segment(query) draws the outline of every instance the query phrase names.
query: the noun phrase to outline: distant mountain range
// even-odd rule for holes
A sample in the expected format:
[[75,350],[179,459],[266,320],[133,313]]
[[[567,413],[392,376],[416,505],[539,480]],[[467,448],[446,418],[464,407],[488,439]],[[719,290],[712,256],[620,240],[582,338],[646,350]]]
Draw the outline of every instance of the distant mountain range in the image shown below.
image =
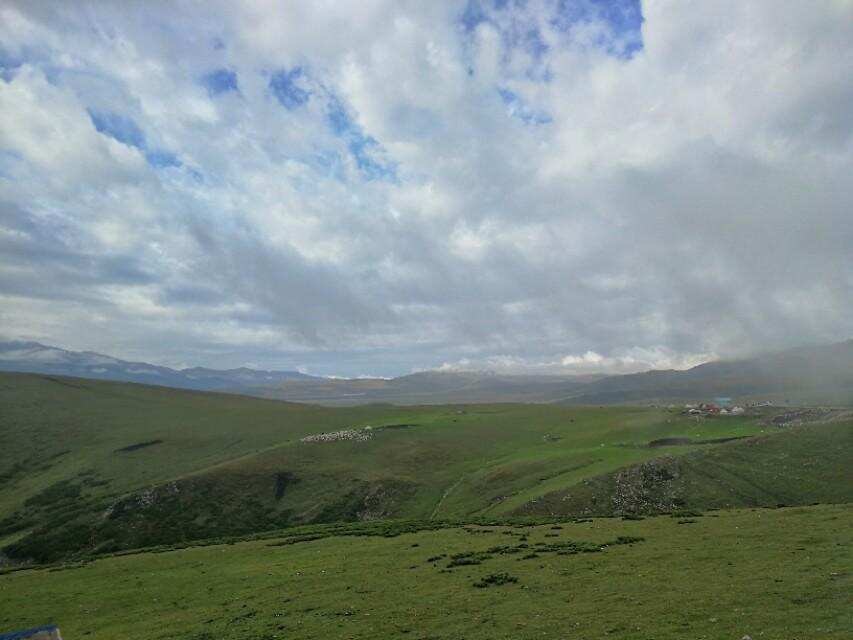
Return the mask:
[[802,347],[742,359],[708,362],[684,371],[672,370],[657,370],[627,375],[607,377],[587,385],[562,401],[577,404],[603,404],[711,398],[723,396],[739,400],[764,398],[785,403],[853,404],[853,339],[842,342],[826,345]]
[[853,405],[853,339],[836,344],[804,347],[742,359],[710,362],[685,370],[657,370],[618,376],[505,375],[486,372],[457,372],[427,371],[390,379],[341,379],[316,377],[293,371],[262,371],[245,368],[218,370],[197,367],[179,370],[138,362],[130,362],[91,352],[73,352],[32,342],[0,342],[0,370],[32,372],[144,383],[191,389],[223,391],[291,401],[331,405],[355,405],[372,403],[433,404],[516,402],[583,404],[626,404],[698,401],[724,396],[740,401],[764,399],[786,404],[820,404]]
[[399,404],[479,403],[488,402],[528,402],[597,405],[608,404],[665,403],[707,400],[723,396],[739,401],[766,400],[784,404],[820,404],[853,405],[853,339],[836,344],[799,348],[743,359],[708,362],[686,370],[655,370],[628,375],[606,376],[502,375],[485,372],[423,372],[391,379],[340,380],[334,379],[289,380],[273,387],[250,390],[251,394],[293,401],[335,405],[387,402]]
[[146,363],[125,361],[98,353],[70,351],[34,342],[11,341],[0,343],[0,371],[18,371],[142,383],[189,389],[229,391],[249,387],[273,385],[291,380],[308,379],[313,377],[294,371],[265,371],[243,368],[220,370],[197,367],[178,370]]
[[510,375],[470,371],[426,371],[390,379],[335,379],[289,380],[277,386],[249,391],[254,395],[300,402],[334,405],[349,405],[373,403],[412,404],[433,404],[519,402],[549,403],[559,400],[581,391],[592,381],[602,377],[543,375]]

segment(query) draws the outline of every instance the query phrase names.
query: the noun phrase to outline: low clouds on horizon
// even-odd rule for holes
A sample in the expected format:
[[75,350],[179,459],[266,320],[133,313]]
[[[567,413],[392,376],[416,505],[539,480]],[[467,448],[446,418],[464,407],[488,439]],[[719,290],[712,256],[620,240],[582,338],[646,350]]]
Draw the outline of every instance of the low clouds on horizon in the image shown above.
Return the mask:
[[579,372],[689,366],[709,357],[850,338],[853,329],[853,0],[753,1],[614,0],[255,2],[3,2],[0,10],[0,334],[170,365],[301,367],[318,374],[393,375],[430,367]]

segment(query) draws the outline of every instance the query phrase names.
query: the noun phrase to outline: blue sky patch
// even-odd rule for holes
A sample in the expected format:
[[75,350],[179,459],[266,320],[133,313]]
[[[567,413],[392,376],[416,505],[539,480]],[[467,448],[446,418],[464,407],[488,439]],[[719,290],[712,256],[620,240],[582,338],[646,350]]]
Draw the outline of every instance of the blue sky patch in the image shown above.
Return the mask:
[[546,112],[534,109],[529,105],[516,93],[506,88],[499,88],[498,92],[503,102],[506,106],[509,114],[512,117],[518,118],[526,124],[546,124],[553,121],[552,117]]
[[389,165],[383,164],[374,158],[373,154],[377,152],[382,152],[380,146],[376,140],[369,136],[359,135],[350,140],[348,147],[354,158],[358,167],[364,176],[369,180],[396,180],[396,172],[394,167]]
[[344,107],[338,100],[333,98],[329,101],[326,116],[330,127],[336,135],[342,135],[354,129],[355,125],[351,120]]
[[333,97],[328,102],[326,116],[330,129],[338,136],[346,140],[348,149],[355,160],[359,169],[368,180],[397,180],[396,169],[392,163],[384,163],[377,159],[377,155],[381,155],[382,151],[381,145],[371,136],[365,135],[361,128],[349,115],[344,105],[337,98]]
[[479,24],[488,21],[488,17],[479,0],[469,0],[460,18],[460,21],[465,31],[470,32],[475,30]]
[[87,109],[90,118],[97,131],[122,143],[136,148],[143,152],[149,165],[156,169],[171,167],[181,167],[182,163],[175,154],[163,149],[148,149],[145,134],[132,118],[112,112],[105,112]]
[[560,0],[556,17],[552,20],[552,24],[559,29],[568,30],[575,23],[582,22],[603,21],[612,30],[612,38],[602,38],[595,44],[612,55],[623,58],[630,58],[643,48],[641,28],[644,20],[640,0]]
[[[626,59],[630,58],[643,48],[641,28],[644,20],[640,0],[559,0],[552,5],[553,13],[549,22],[557,30],[567,32],[577,23],[592,22],[604,23],[606,30],[593,45],[611,55]],[[525,0],[469,0],[458,19],[463,30],[470,35],[481,23],[490,23],[500,31],[504,47],[508,50],[519,48],[525,49],[538,63],[549,49],[535,22],[527,17]],[[498,19],[498,12],[505,14]]]
[[203,76],[201,80],[202,85],[207,89],[209,95],[212,97],[232,91],[238,92],[237,74],[233,71],[223,68],[211,72]]
[[8,54],[1,49],[0,50],[0,79],[6,82],[10,82],[14,77],[17,71],[24,61],[17,57]]
[[102,112],[88,109],[89,116],[97,131],[114,139],[124,144],[141,149],[145,149],[145,135],[133,119],[113,112]]
[[295,109],[305,104],[310,98],[310,92],[299,85],[300,79],[304,77],[304,70],[300,67],[295,67],[290,70],[281,70],[273,74],[270,79],[269,87],[273,94],[283,107],[289,110]]
[[164,150],[153,150],[146,152],[145,156],[147,161],[153,168],[181,167],[182,164],[175,154]]

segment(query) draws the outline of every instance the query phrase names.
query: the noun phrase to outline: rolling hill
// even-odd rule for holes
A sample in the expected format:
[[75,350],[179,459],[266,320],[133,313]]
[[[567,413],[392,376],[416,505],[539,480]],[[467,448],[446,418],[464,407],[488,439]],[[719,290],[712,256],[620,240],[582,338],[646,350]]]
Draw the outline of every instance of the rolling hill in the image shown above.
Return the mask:
[[[628,407],[601,408],[535,404],[325,407],[141,385],[27,374],[0,374],[0,545],[9,559],[51,561],[61,558],[329,522],[393,519],[442,521],[513,517],[538,500],[640,463],[725,447],[716,442],[764,434],[768,443],[780,443],[790,465],[803,466],[812,481],[785,498],[787,502],[837,501],[851,495],[851,488],[832,475],[849,464],[850,419],[832,428],[809,426],[817,441],[809,448],[781,439],[789,428],[767,423],[763,414],[700,420],[664,409]],[[743,493],[731,498],[731,506],[765,504]],[[814,450],[832,448],[823,466],[813,465]],[[759,467],[746,460],[738,465],[741,475],[755,475]],[[729,445],[733,449],[753,440],[739,440]]]

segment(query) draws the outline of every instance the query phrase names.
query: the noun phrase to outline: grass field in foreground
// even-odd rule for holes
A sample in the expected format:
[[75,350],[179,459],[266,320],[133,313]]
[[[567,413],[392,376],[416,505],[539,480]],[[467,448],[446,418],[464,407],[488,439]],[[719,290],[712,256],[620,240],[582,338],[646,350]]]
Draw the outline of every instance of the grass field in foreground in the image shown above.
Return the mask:
[[[853,510],[849,504],[764,510],[719,511],[692,518],[655,517],[639,521],[608,519],[532,527],[468,527],[406,534],[391,538],[329,538],[276,547],[270,540],[101,559],[83,567],[59,571],[29,570],[0,575],[0,631],[50,622],[60,624],[64,637],[97,640],[254,640],[310,638],[524,639],[593,638],[654,638],[658,640],[691,638],[842,639],[853,637],[853,555]],[[556,554],[553,548],[570,549],[569,541],[602,544],[620,536],[643,537],[644,541],[608,546],[598,553]],[[494,552],[480,563],[447,568],[452,554],[462,554],[525,544],[529,547],[517,553]],[[518,581],[478,588],[473,584],[504,573]]]

